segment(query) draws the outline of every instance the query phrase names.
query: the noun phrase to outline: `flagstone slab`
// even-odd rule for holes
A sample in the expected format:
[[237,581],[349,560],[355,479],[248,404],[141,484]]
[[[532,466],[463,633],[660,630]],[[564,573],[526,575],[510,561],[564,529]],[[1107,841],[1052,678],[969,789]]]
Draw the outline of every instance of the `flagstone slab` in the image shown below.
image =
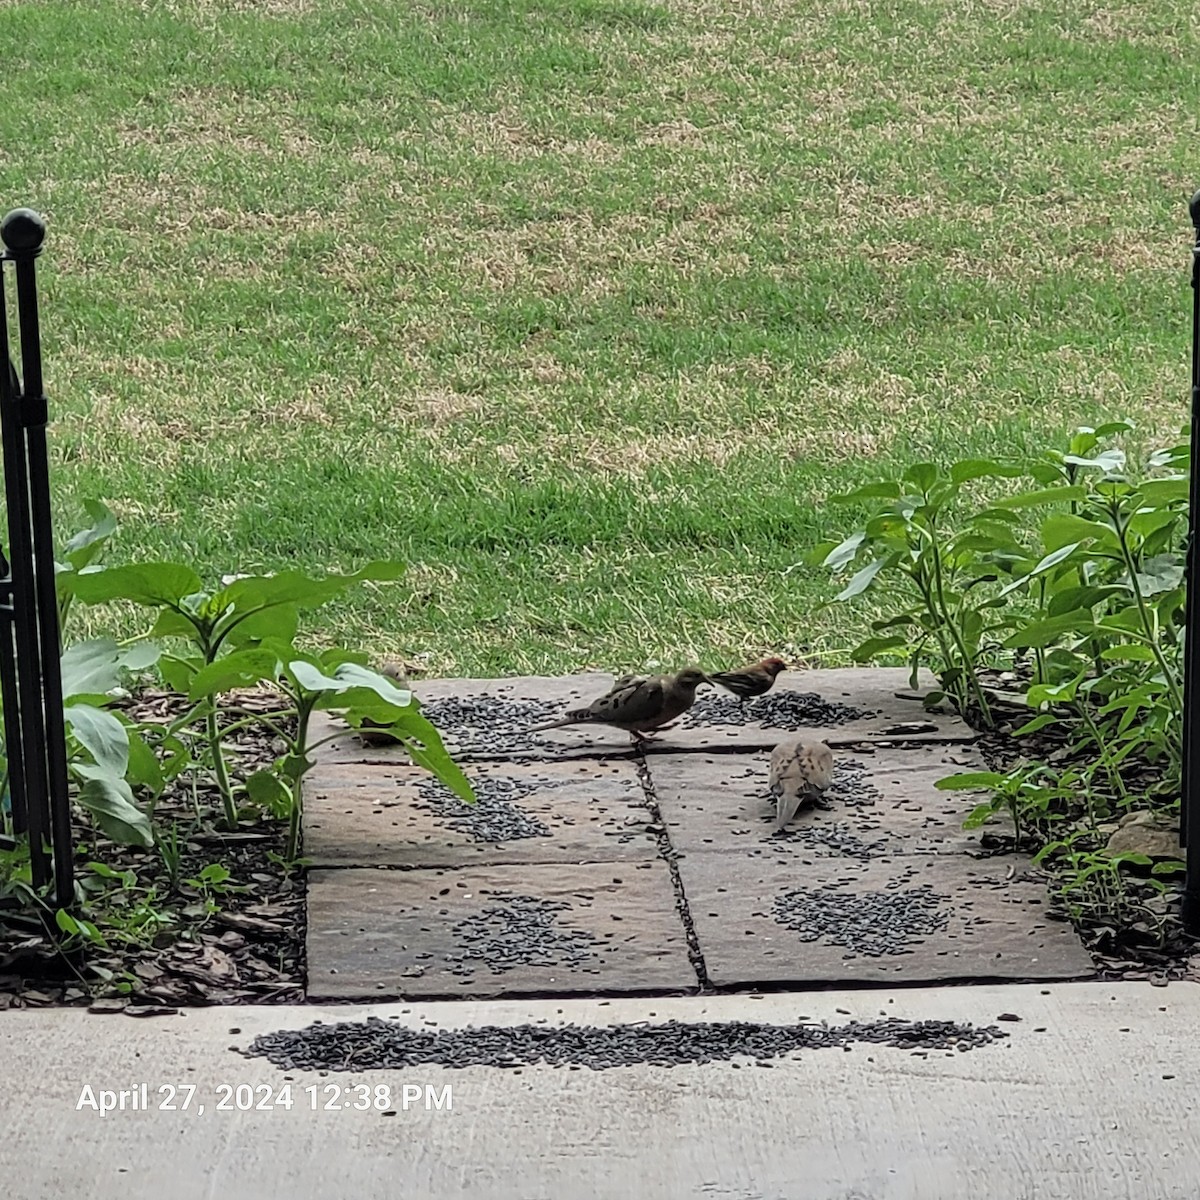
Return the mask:
[[[530,734],[529,727],[555,719],[571,708],[582,706],[611,689],[615,678],[612,674],[589,673],[563,677],[509,677],[493,679],[435,679],[422,681],[412,686],[424,712],[438,730],[448,751],[460,762],[497,759],[533,760],[606,757],[633,758],[636,752],[631,735],[616,729],[558,730]],[[367,745],[343,723],[322,713],[315,714],[310,725],[310,744],[319,742],[343,729],[347,732],[317,748],[314,757],[323,762],[394,764],[408,761],[402,747]]]
[[666,863],[555,864],[403,870],[316,870],[309,872],[308,999],[478,997],[610,992],[694,992],[697,984]]
[[952,979],[1068,979],[1093,975],[1093,963],[1069,924],[1048,919],[1045,882],[1024,873],[1029,861],[1014,857],[974,860],[964,854],[895,857],[861,861],[848,858],[776,854],[769,857],[727,847],[685,855],[677,866],[710,981],[719,986],[763,984],[918,983]]
[[657,858],[658,846],[635,763],[629,760],[490,763],[468,765],[467,773],[476,788],[477,802],[473,807],[457,799],[425,770],[407,765],[320,763],[305,779],[305,855],[317,866],[460,866],[472,863],[577,863]]
[[[768,695],[746,702],[746,724],[719,724],[705,710],[715,709],[728,712],[736,702],[721,689],[702,689],[692,710],[682,718],[678,728],[656,740],[650,752],[705,749],[721,750],[770,748],[798,731],[810,733],[834,747],[867,741],[930,742],[971,742],[976,734],[962,719],[948,711],[927,712],[919,697],[934,689],[936,681],[928,671],[920,672],[916,693],[909,686],[909,669],[870,667],[781,672]],[[788,693],[814,695],[825,704],[816,705],[816,718],[801,725],[799,730],[756,720],[755,713],[778,704],[781,696]],[[838,706],[828,719],[819,714],[822,707]]]
[[[777,701],[785,692],[818,696],[822,702],[813,711],[838,705],[838,722],[818,720],[804,728],[835,746],[871,741],[936,742],[969,742],[976,736],[967,724],[950,712],[927,712],[919,699],[907,698],[930,691],[936,682],[928,672],[921,672],[918,693],[911,693],[907,668],[849,668],[783,672],[768,696],[747,703],[745,724],[714,723],[713,716],[728,712],[737,702],[723,690],[702,686],[695,707],[674,725],[647,744],[648,753],[671,753],[683,750],[733,750],[770,748],[794,731],[752,719],[764,703]],[[564,677],[526,677],[424,680],[412,685],[424,711],[438,729],[448,750],[461,761],[484,759],[564,759],[580,757],[634,757],[631,735],[606,726],[575,726],[532,733],[528,729],[597,698],[613,685],[613,674],[587,673]],[[359,736],[349,732],[315,751],[319,761],[390,764],[407,761],[400,747],[365,746]],[[345,726],[320,713],[311,724],[311,741],[320,741]]]
[[680,854],[730,847],[757,857],[781,856],[781,862],[842,855],[864,859],[907,854],[927,854],[978,849],[980,833],[962,830],[963,821],[974,805],[959,792],[936,790],[936,780],[958,772],[985,769],[973,746],[928,745],[835,750],[835,781],[820,806],[805,806],[779,835],[774,834],[775,805],[768,789],[768,753],[652,755],[647,760],[652,789],[672,844]]

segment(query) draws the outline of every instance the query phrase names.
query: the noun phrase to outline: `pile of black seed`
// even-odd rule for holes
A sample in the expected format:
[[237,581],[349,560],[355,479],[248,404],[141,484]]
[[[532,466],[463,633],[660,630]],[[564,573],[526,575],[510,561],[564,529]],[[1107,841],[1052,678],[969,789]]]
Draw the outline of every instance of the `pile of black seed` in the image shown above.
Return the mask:
[[458,754],[500,755],[534,749],[534,744],[528,732],[529,728],[561,716],[566,707],[562,702],[533,699],[514,700],[497,696],[480,695],[476,696],[450,697],[422,702],[422,713],[447,740],[452,740]]
[[683,720],[684,729],[712,725],[738,726],[757,722],[766,727],[789,731],[836,726],[874,714],[868,711],[827,700],[814,693],[779,690],[747,701],[744,705],[737,698],[722,691],[707,692],[699,696]]
[[783,840],[800,843],[814,850],[824,848],[840,855],[862,861],[866,861],[878,856],[886,846],[886,839],[880,839],[870,842],[865,841],[854,833],[850,825],[844,822],[836,822],[828,824],[805,824],[790,826],[777,836]]
[[772,1025],[753,1022],[636,1024],[607,1027],[530,1025],[470,1027],[450,1030],[411,1029],[373,1016],[363,1022],[317,1023],[301,1030],[284,1030],[256,1037],[243,1056],[264,1058],[284,1070],[359,1071],[377,1069],[400,1070],[427,1063],[453,1068],[480,1066],[511,1068],[540,1063],[562,1068],[599,1070],[643,1064],[666,1067],[752,1057],[760,1065],[797,1051],[839,1048],[858,1042],[916,1051],[978,1049],[1010,1035],[995,1026],[980,1027],[948,1021],[910,1021],[894,1018],[832,1026],[821,1024]]
[[827,806],[839,808],[847,807],[856,809],[872,807],[883,798],[882,792],[867,780],[868,766],[862,762],[841,757],[835,754],[834,781],[827,795]]
[[456,965],[449,970],[452,975],[469,976],[475,971],[467,962],[484,962],[493,972],[500,973],[522,966],[580,967],[592,958],[594,950],[605,947],[605,943],[586,930],[561,927],[558,923],[560,913],[571,908],[569,903],[532,896],[507,893],[494,893],[497,902],[453,926],[451,933],[461,954],[446,953],[445,960]]
[[466,804],[436,779],[426,777],[418,785],[415,806],[429,810],[452,830],[468,834],[475,842],[496,843],[551,836],[551,830],[539,819],[520,807],[517,800],[547,786],[555,786],[557,781],[551,784],[506,776],[487,776],[473,780],[476,801],[474,805]]
[[870,957],[908,953],[907,948],[947,926],[949,914],[943,904],[949,898],[924,884],[911,888],[892,888],[860,893],[846,893],[833,890],[795,890],[776,897],[773,904],[776,922],[796,932],[805,943],[822,940]]

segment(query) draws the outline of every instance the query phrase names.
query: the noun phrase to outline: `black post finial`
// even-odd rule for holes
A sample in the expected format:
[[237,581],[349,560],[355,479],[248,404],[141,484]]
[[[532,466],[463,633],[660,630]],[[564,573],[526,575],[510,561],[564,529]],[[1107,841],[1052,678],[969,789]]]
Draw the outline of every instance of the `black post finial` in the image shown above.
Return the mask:
[[40,249],[46,233],[45,220],[36,212],[27,208],[19,208],[9,212],[0,223],[0,238],[6,247],[17,256],[36,254]]
[[1189,209],[1192,222],[1194,227],[1200,231],[1200,189],[1191,198],[1189,202]]

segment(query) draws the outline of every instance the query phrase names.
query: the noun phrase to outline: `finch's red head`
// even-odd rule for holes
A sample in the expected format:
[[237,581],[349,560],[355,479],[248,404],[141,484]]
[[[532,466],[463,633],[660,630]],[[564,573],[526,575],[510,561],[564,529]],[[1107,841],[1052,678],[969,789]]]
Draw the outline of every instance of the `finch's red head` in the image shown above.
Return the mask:
[[787,665],[781,658],[775,657],[770,657],[763,660],[761,665],[774,677],[783,671],[787,669]]

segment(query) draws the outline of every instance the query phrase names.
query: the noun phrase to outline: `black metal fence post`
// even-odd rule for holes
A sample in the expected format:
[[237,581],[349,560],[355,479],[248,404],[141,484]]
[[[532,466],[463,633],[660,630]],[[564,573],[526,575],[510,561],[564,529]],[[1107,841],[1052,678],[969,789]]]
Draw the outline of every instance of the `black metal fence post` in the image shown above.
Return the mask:
[[1200,706],[1196,688],[1200,686],[1200,608],[1200,554],[1196,553],[1197,523],[1200,519],[1200,194],[1199,190],[1190,201],[1190,214],[1195,232],[1191,281],[1193,297],[1190,429],[1189,529],[1186,562],[1183,743],[1180,827],[1181,844],[1186,848],[1186,873],[1181,916],[1188,933],[1200,933]]
[[[3,705],[13,832],[28,835],[33,883],[38,889],[53,883],[49,899],[55,908],[69,907],[74,897],[73,850],[68,785],[46,429],[49,411],[43,385],[35,259],[40,255],[46,229],[40,216],[28,209],[17,209],[0,221],[0,324],[0,425],[9,546],[7,560],[0,554],[0,699]],[[20,375],[10,353],[3,268],[10,263],[14,268]]]

